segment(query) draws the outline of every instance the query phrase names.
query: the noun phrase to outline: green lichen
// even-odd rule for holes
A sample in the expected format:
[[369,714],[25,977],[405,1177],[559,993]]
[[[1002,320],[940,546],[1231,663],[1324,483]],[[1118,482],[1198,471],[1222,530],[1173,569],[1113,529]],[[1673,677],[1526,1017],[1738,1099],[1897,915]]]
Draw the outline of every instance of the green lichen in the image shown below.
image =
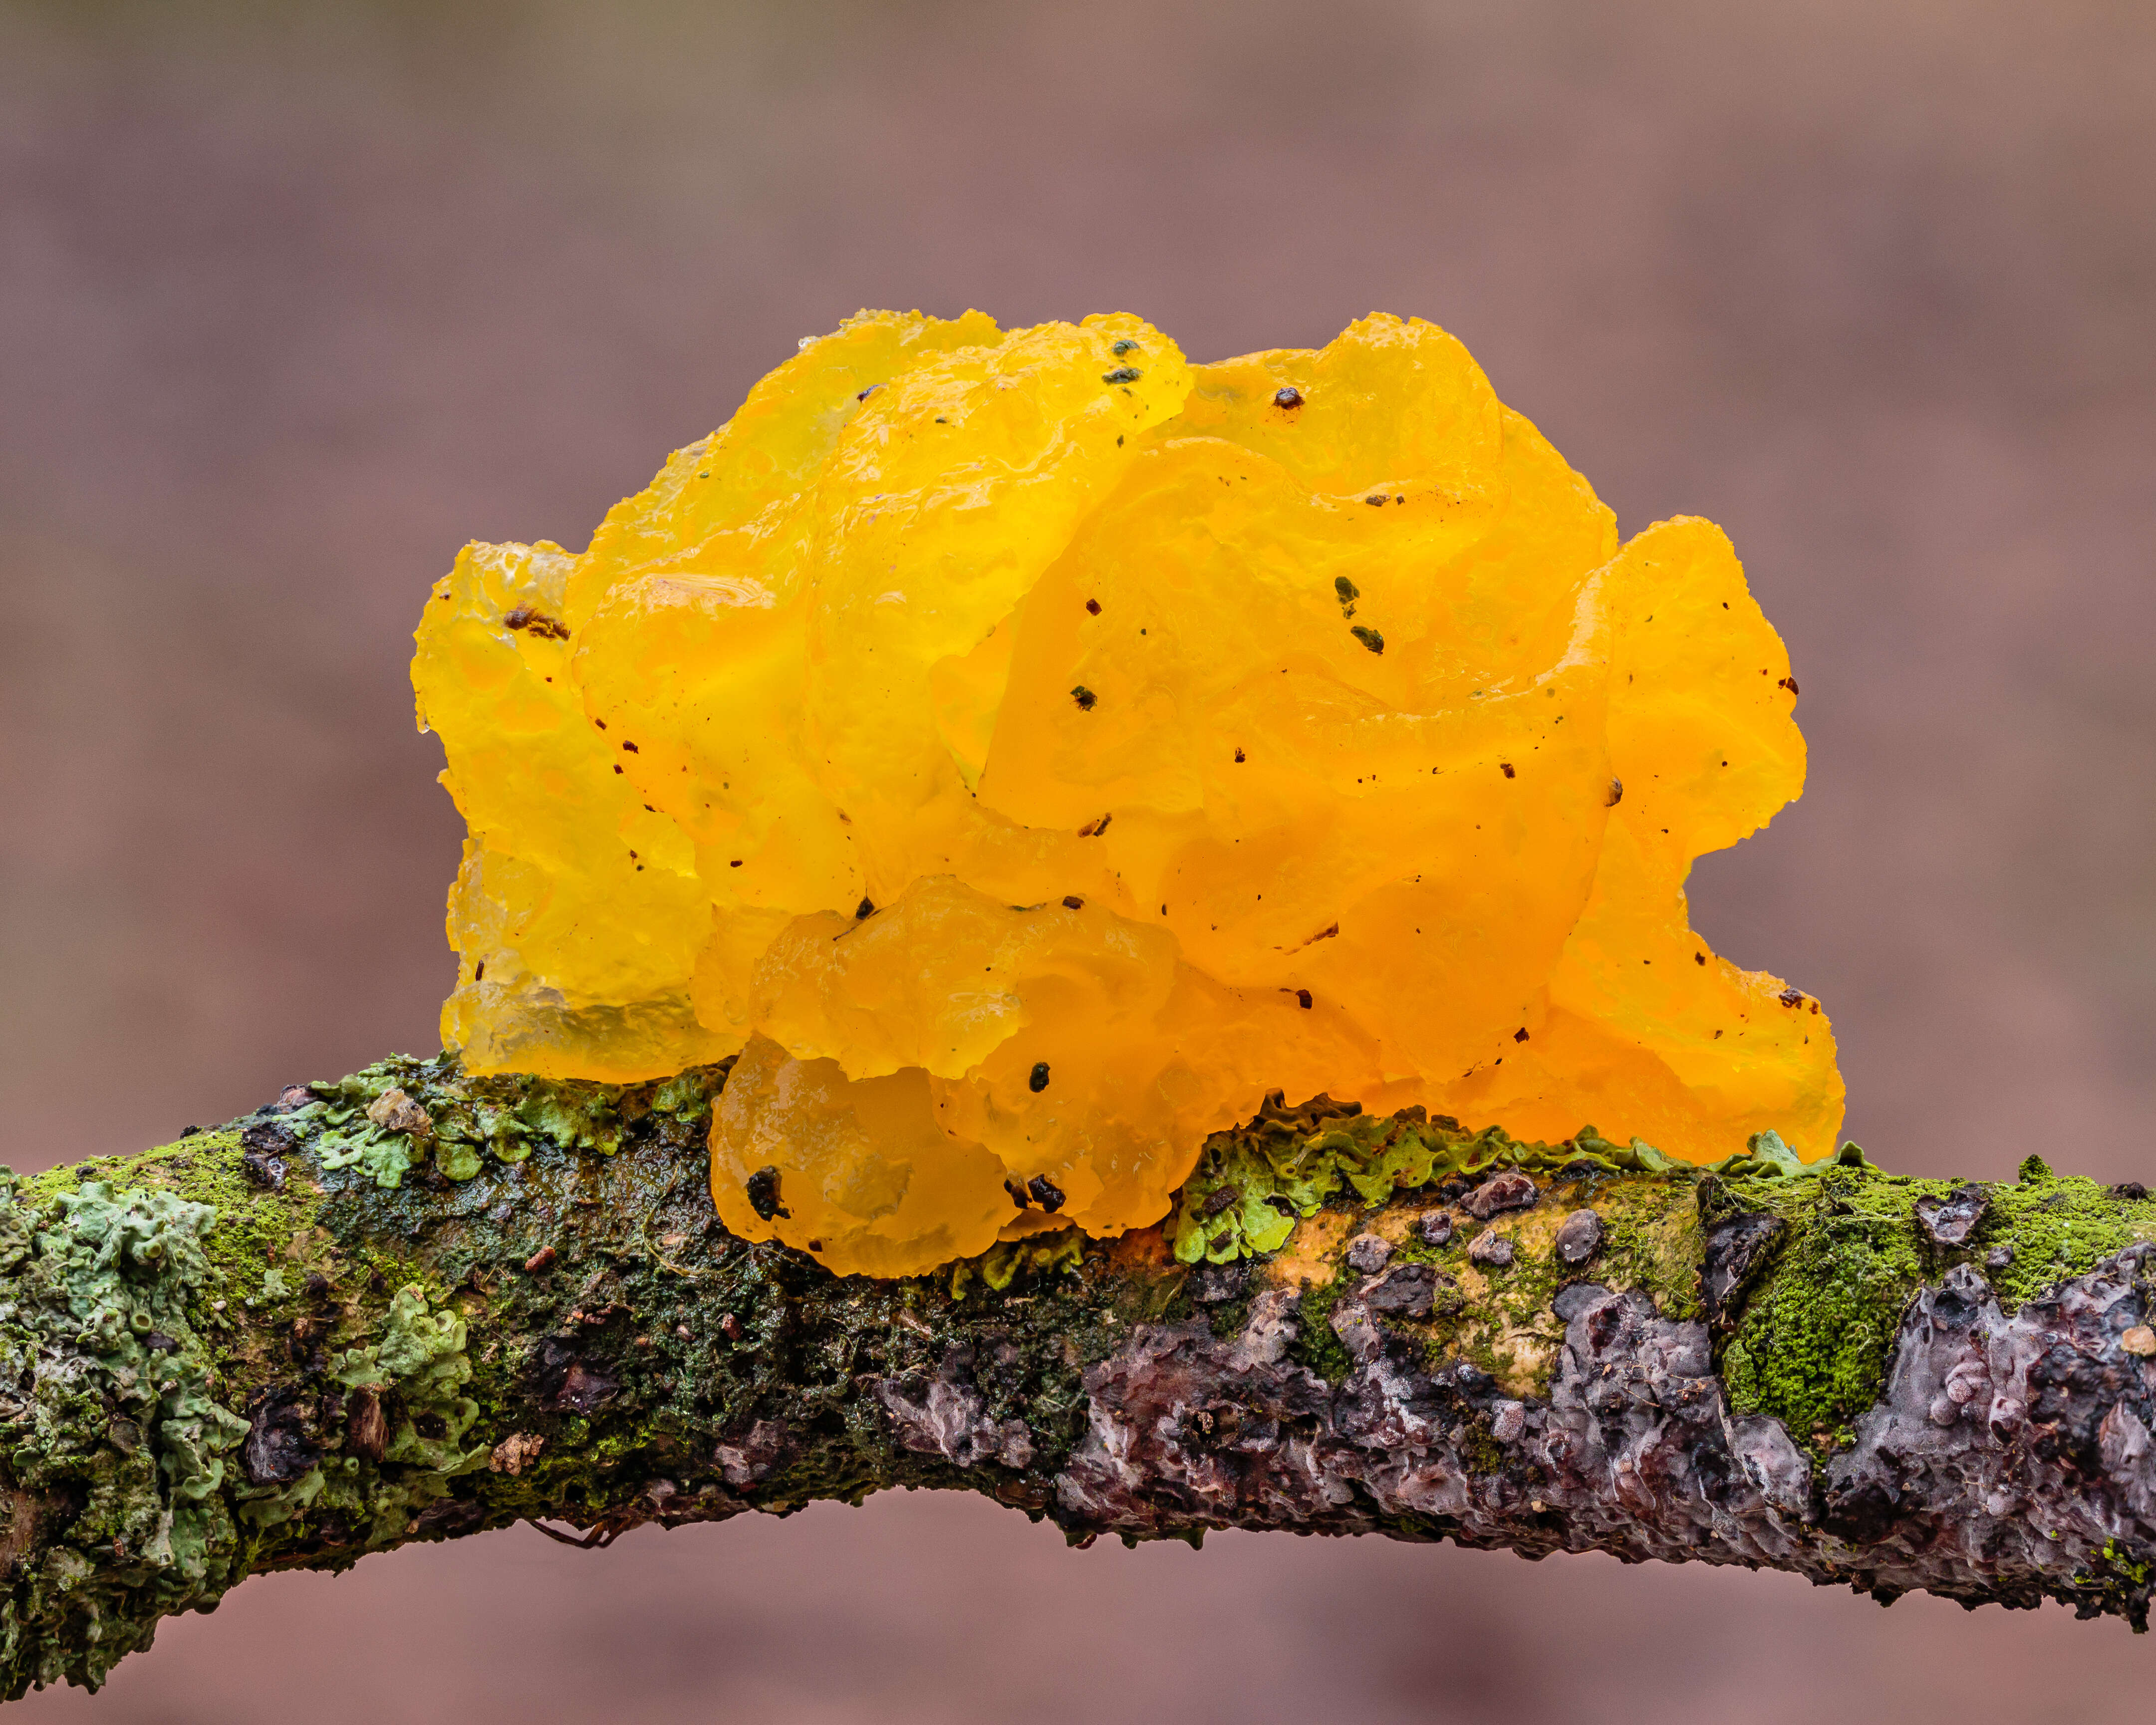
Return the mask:
[[347,1135],[333,1129],[325,1132],[318,1147],[323,1167],[333,1170],[357,1163],[364,1174],[385,1189],[395,1188],[419,1158],[409,1135],[387,1132],[370,1122]]
[[1209,1137],[1165,1227],[1175,1258],[1184,1263],[1224,1264],[1280,1249],[1297,1224],[1333,1200],[1351,1197],[1367,1205],[1455,1178],[1476,1181],[1508,1167],[1545,1175],[1564,1170],[1584,1175],[1719,1173],[1757,1180],[1796,1178],[1804,1168],[1778,1135],[1770,1132],[1753,1136],[1745,1151],[1702,1168],[1680,1164],[1637,1137],[1624,1147],[1602,1137],[1591,1125],[1558,1144],[1517,1141],[1495,1126],[1470,1132],[1449,1116],[1430,1119],[1419,1107],[1387,1116],[1364,1116],[1358,1104],[1337,1104],[1324,1096],[1291,1110],[1274,1091],[1251,1123]]
[[[1691,1179],[1582,1168],[1576,1160],[1566,1164],[1566,1178],[1544,1188],[1537,1206],[1479,1221],[1454,1208],[1452,1236],[1442,1245],[1431,1245],[1414,1224],[1429,1202],[1414,1194],[1397,1194],[1389,1204],[1359,1212],[1338,1239],[1340,1249],[1358,1231],[1376,1231],[1393,1243],[1390,1266],[1428,1263],[1440,1273],[1437,1293],[1427,1318],[1386,1317],[1388,1329],[1420,1338],[1433,1367],[1461,1358],[1488,1373],[1515,1395],[1543,1396],[1556,1365],[1563,1329],[1551,1308],[1558,1289],[1581,1280],[1649,1291],[1666,1315],[1688,1317],[1695,1313],[1701,1250]],[[1334,1259],[1330,1276],[1303,1281],[1297,1358],[1332,1383],[1344,1379],[1353,1363],[1330,1326],[1332,1310],[1365,1279]],[[1553,1240],[1563,1218],[1578,1208],[1593,1208],[1603,1220],[1603,1244],[1589,1265],[1568,1266],[1556,1257]],[[1476,1239],[1493,1231],[1512,1240],[1515,1255],[1508,1266],[1477,1265],[1471,1255]]]
[[[413,1522],[491,1455],[464,1441],[485,1411],[470,1394],[465,1315],[408,1276],[421,1246],[409,1229],[381,1227],[363,1240],[337,1242],[323,1225],[333,1187],[406,1197],[339,1147],[320,1101],[186,1137],[139,1158],[59,1168],[23,1184],[0,1177],[0,1453],[9,1491],[0,1497],[9,1548],[35,1553],[34,1568],[18,1568],[0,1613],[0,1682],[7,1693],[64,1678],[95,1686],[118,1657],[146,1644],[162,1615],[208,1606],[282,1544],[304,1550],[321,1538],[330,1568],[408,1537]],[[298,1477],[251,1481],[235,1454],[263,1395],[283,1395],[295,1422]],[[449,1112],[459,1081],[453,1062],[391,1062],[334,1092],[348,1105],[398,1087]],[[562,1122],[592,1117],[527,1085],[507,1086],[545,1144],[582,1134]],[[372,1394],[388,1416],[376,1450],[352,1450],[343,1407]],[[671,1130],[709,1086],[675,1084],[659,1111],[644,1094],[637,1113]],[[335,1329],[326,1365],[305,1366],[300,1337]]]
[[485,1466],[491,1450],[484,1444],[466,1450],[459,1442],[482,1415],[480,1403],[462,1393],[471,1376],[465,1320],[454,1311],[429,1311],[425,1289],[413,1283],[399,1290],[389,1304],[378,1339],[336,1351],[327,1363],[328,1379],[395,1407],[398,1417],[376,1466],[357,1454],[323,1455],[296,1480],[239,1488],[234,1495],[240,1518],[263,1532],[304,1516],[334,1518],[360,1529],[362,1549],[392,1545],[403,1536],[413,1514],[449,1492],[452,1481]]
[[2156,1563],[2135,1560],[2114,1538],[2107,1541],[2102,1549],[2102,1558],[2112,1574],[2132,1587],[2146,1588],[2156,1579]]
[[950,1296],[955,1301],[964,1299],[968,1286],[977,1281],[993,1291],[1004,1291],[1020,1276],[1047,1276],[1075,1269],[1081,1260],[1086,1238],[1076,1228],[1066,1228],[1055,1232],[998,1244],[977,1257],[957,1260],[948,1266]]
[[[202,1291],[207,1297],[244,1298],[259,1289],[265,1266],[276,1264],[315,1223],[316,1194],[300,1182],[268,1190],[247,1177],[239,1158],[237,1125],[196,1132],[133,1158],[95,1159],[48,1170],[23,1182],[22,1201],[35,1209],[51,1204],[90,1183],[124,1181],[129,1188],[149,1193],[161,1192],[207,1208],[218,1219],[198,1242],[208,1266]],[[204,1321],[219,1322],[213,1312]]]
[[[390,1304],[381,1341],[343,1351],[331,1363],[329,1374],[345,1386],[380,1393],[396,1389],[403,1418],[384,1450],[385,1461],[413,1464],[449,1477],[484,1463],[489,1452],[484,1448],[465,1453],[457,1445],[480,1414],[478,1403],[459,1392],[472,1373],[466,1353],[466,1320],[453,1311],[429,1312],[424,1288],[412,1283],[399,1291]],[[434,1435],[422,1435],[418,1423],[430,1416],[439,1424]]]
[[[1434,1359],[1460,1356],[1492,1373],[1515,1394],[1544,1392],[1563,1333],[1549,1307],[1558,1287],[1581,1278],[1650,1290],[1665,1313],[1686,1317],[1696,1313],[1702,1240],[1691,1199],[1696,1183],[1712,1176],[1743,1187],[1797,1188],[1812,1177],[1774,1132],[1755,1134],[1743,1151],[1705,1168],[1676,1163],[1640,1139],[1620,1147],[1589,1127],[1559,1144],[1517,1141],[1496,1127],[1470,1133],[1446,1116],[1430,1120],[1419,1108],[1375,1117],[1322,1098],[1291,1111],[1275,1092],[1251,1124],[1209,1137],[1165,1228],[1176,1260],[1222,1265],[1281,1251],[1300,1224],[1328,1206],[1355,1209],[1360,1226],[1371,1228],[1388,1204],[1419,1209],[1430,1187],[1457,1193],[1504,1170],[1519,1169],[1544,1183],[1542,1201],[1532,1213],[1509,1212],[1484,1224],[1460,1214],[1450,1242],[1431,1246],[1413,1229],[1387,1228],[1398,1262],[1430,1262],[1455,1284],[1465,1277],[1476,1291],[1471,1301],[1440,1300],[1429,1320],[1394,1325],[1422,1335]],[[1328,1277],[1305,1281],[1298,1358],[1331,1382],[1341,1381],[1352,1363],[1330,1327],[1331,1309],[1359,1279],[1336,1266]],[[1604,1220],[1604,1243],[1591,1267],[1574,1268],[1556,1260],[1550,1239],[1563,1213],[1593,1206]],[[1505,1267],[1473,1266],[1468,1253],[1477,1236],[1492,1229],[1516,1239],[1514,1262]],[[1863,1166],[1861,1153],[1848,1146],[1837,1165]]]
[[0,1178],[0,1264],[9,1297],[0,1307],[0,1380],[11,1387],[0,1443],[15,1499],[8,1538],[19,1549],[30,1531],[11,1524],[33,1502],[80,1502],[63,1539],[47,1543],[34,1573],[19,1576],[0,1624],[0,1666],[15,1687],[69,1675],[95,1682],[121,1655],[145,1642],[155,1613],[213,1600],[236,1578],[232,1522],[220,1493],[228,1479],[230,1451],[249,1428],[220,1403],[208,1349],[191,1321],[193,1298],[214,1274],[203,1244],[216,1212],[167,1189],[124,1190],[103,1179],[80,1177],[31,1196]]
[[2138,1559],[2115,1538],[2106,1542],[2090,1569],[2074,1574],[2071,1585],[2083,1591],[2083,1597],[2075,1601],[2083,1615],[2102,1611],[2123,1616],[2135,1625],[2138,1632],[2143,1632],[2152,1580],[2156,1580],[2156,1563]]
[[[621,1086],[587,1081],[539,1079],[522,1075],[471,1076],[452,1054],[425,1060],[394,1056],[341,1079],[309,1085],[311,1101],[285,1117],[294,1130],[310,1138],[324,1166],[332,1171],[356,1166],[382,1189],[396,1189],[410,1171],[428,1165],[458,1183],[475,1179],[489,1161],[515,1166],[541,1146],[611,1156],[629,1131],[651,1119],[684,1124],[703,1122],[732,1060],[640,1086]],[[380,1106],[394,1091],[408,1098],[427,1117],[423,1127],[400,1129]]]

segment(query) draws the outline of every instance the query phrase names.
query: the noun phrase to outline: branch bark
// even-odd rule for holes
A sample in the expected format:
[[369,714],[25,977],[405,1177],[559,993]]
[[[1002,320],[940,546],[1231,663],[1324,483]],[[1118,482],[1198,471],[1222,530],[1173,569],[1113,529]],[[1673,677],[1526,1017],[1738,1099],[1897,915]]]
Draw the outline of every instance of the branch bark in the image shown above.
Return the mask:
[[8,1182],[0,1207],[0,1681],[8,1697],[59,1679],[95,1686],[170,1613],[207,1609],[251,1573],[346,1567],[367,1552],[531,1521],[576,1542],[903,1486],[977,1490],[1085,1540],[1182,1538],[1224,1527],[1347,1533],[1784,1568],[1891,1599],[1911,1589],[2025,1608],[2048,1597],[2145,1626],[2156,1558],[2156,1201],[2025,1163],[2020,1181],[1986,1186],[1890,1177],[1854,1154],[1800,1171],[1769,1142],[1709,1173],[1593,1137],[1544,1147],[1405,1117],[1373,1122],[1327,1105],[1280,1109],[1211,1143],[1170,1223],[1108,1243],[1039,1235],[921,1279],[834,1278],[801,1254],[730,1236],[710,1204],[704,1138],[721,1069],[633,1087],[468,1078],[448,1059],[392,1061],[146,1153]]

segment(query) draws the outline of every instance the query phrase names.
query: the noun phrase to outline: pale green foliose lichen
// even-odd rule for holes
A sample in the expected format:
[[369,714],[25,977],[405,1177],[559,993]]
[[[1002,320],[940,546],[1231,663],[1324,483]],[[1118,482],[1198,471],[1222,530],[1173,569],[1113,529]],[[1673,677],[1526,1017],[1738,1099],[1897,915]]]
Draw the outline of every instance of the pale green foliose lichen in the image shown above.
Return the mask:
[[[387,1060],[341,1079],[309,1085],[312,1100],[285,1117],[287,1125],[310,1141],[327,1170],[355,1168],[383,1189],[396,1189],[408,1173],[431,1161],[442,1174],[459,1183],[477,1177],[488,1158],[506,1164],[522,1163],[538,1145],[610,1156],[618,1147],[623,1122],[620,1090],[593,1082],[537,1080],[517,1075],[475,1078],[463,1073],[452,1058]],[[650,1114],[685,1120],[707,1117],[711,1096],[722,1081],[724,1067],[693,1069],[650,1086],[646,1099]]]
[[[415,1464],[450,1477],[485,1462],[488,1452],[483,1449],[465,1455],[456,1445],[480,1415],[478,1404],[459,1393],[472,1373],[466,1354],[466,1321],[452,1311],[429,1313],[424,1291],[411,1284],[397,1293],[389,1307],[384,1335],[379,1342],[345,1351],[333,1363],[331,1374],[349,1389],[398,1389],[404,1416],[384,1451],[384,1460]],[[430,1415],[442,1423],[441,1436],[421,1436],[417,1421]]]

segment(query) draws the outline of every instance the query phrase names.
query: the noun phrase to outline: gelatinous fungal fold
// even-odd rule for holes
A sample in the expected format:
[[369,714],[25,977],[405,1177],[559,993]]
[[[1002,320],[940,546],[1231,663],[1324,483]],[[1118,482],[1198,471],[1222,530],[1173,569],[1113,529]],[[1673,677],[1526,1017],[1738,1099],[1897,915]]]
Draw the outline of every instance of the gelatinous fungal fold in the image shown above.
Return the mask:
[[425,607],[414,670],[422,725],[439,733],[469,834],[448,920],[460,967],[442,1029],[470,1069],[633,1081],[738,1055],[711,1126],[712,1192],[728,1228],[810,1250],[836,1271],[906,1274],[1047,1227],[1112,1234],[1162,1217],[1208,1132],[1250,1116],[1269,1089],[1430,1110],[1551,1140],[1587,1123],[1694,1160],[1722,1157],[1768,1127],[1809,1158],[1831,1147],[1843,1107],[1829,1023],[1810,997],[1716,957],[1689,928],[1684,885],[1691,859],[1752,833],[1802,787],[1788,658],[1717,527],[1681,517],[1619,543],[1610,511],[1440,328],[1373,316],[1327,345],[1193,366],[1163,334],[1128,315],[1001,332],[988,317],[861,313],[764,377],[725,427],[680,451],[576,554],[550,544],[468,547]]

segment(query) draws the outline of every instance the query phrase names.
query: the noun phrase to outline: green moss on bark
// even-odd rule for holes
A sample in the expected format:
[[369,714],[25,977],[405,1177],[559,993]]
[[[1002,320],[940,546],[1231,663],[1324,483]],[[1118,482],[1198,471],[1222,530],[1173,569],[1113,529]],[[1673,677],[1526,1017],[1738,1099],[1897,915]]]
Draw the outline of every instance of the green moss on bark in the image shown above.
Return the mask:
[[1933,1245],[1916,1219],[1921,1200],[1949,1201],[1969,1183],[1893,1176],[1866,1166],[1830,1165],[1799,1181],[1744,1187],[1740,1201],[1779,1215],[1790,1225],[1769,1277],[1751,1296],[1720,1360],[1735,1412],[1772,1414],[1820,1455],[1848,1441],[1852,1421],[1877,1398],[1902,1314],[1917,1290],[1962,1261],[1979,1267],[2009,1311],[2064,1278],[2083,1273],[2136,1240],[2156,1238],[2156,1201],[2118,1196],[2092,1180],[2055,1178],[2039,1159],[2030,1158],[2018,1182],[1979,1185],[1985,1210],[1965,1241],[1950,1249]]

